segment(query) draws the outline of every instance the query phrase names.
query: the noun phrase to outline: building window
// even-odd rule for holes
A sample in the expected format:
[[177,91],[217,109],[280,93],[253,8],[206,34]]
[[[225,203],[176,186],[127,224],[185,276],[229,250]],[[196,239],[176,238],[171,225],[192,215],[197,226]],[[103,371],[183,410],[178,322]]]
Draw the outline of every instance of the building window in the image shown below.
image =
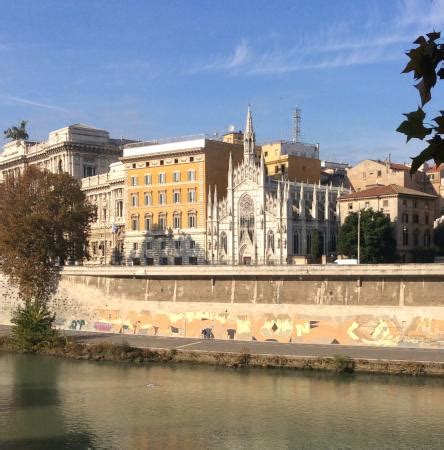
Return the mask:
[[138,184],[138,177],[136,176],[131,176],[131,186],[137,186]]
[[430,230],[426,230],[424,233],[424,247],[428,248],[430,247],[431,241]]
[[179,162],[178,158],[175,158],[174,161],[175,165],[176,164]]
[[159,264],[162,265],[168,265],[168,258],[166,257],[160,257],[159,260]]
[[133,243],[133,250],[136,251],[138,250],[138,243]]
[[267,235],[267,249],[272,251],[273,253],[275,248],[274,239],[274,235],[273,231],[270,230]]
[[419,242],[419,230],[415,229],[417,230],[414,230],[413,235],[413,244],[416,248],[418,246]]
[[404,198],[402,202],[403,206],[407,206],[408,204],[407,200],[405,199]]
[[176,240],[175,243],[175,248],[176,250],[180,250],[181,248],[181,242],[180,240]]
[[380,177],[381,177],[382,174],[381,170],[378,170],[377,172],[377,176]]
[[310,252],[311,248],[312,236],[310,232],[308,232],[307,235],[307,251]]
[[131,230],[134,231],[138,231],[139,229],[139,217],[137,215],[133,215],[132,217],[131,215]]
[[383,207],[388,207],[389,205],[389,201],[387,200],[383,200]]
[[368,202],[365,202],[364,207],[365,208],[367,209],[370,208],[370,202],[366,201]]
[[122,218],[123,216],[123,200],[119,200],[117,201],[116,202],[116,215],[118,218]]
[[188,215],[188,227],[190,228],[194,228],[196,227],[197,217],[196,213],[194,212],[189,212]]
[[145,229],[146,231],[150,231],[152,228],[152,216],[151,214],[147,214],[146,216],[145,214]]
[[189,171],[188,169],[188,181],[195,181],[196,179],[196,171],[194,169],[190,169]]
[[147,167],[151,166],[150,165],[150,162],[146,162],[145,165]]
[[138,205],[138,194],[134,193],[136,194],[131,194],[131,206],[133,207],[137,207]]
[[194,240],[190,240],[189,243],[189,248],[191,249],[195,249],[196,247],[196,242]]
[[427,213],[426,212],[424,216],[425,222],[425,224],[428,225],[429,223],[429,214]]
[[177,265],[182,265],[182,257],[175,257],[174,260],[174,264]]
[[197,257],[189,257],[189,264],[192,265],[197,265]]
[[158,225],[160,230],[165,230],[166,228],[166,215],[162,213],[160,213],[158,219]]
[[152,250],[153,248],[153,243],[152,241],[148,241],[146,244],[146,249],[148,250]]
[[166,241],[161,240],[163,241],[160,242],[160,246],[161,250],[165,250],[166,248]]
[[145,174],[144,179],[144,184],[147,185],[151,185],[152,183],[152,175],[150,174]]
[[414,200],[414,208],[418,208],[418,201],[416,200]]
[[296,231],[293,236],[293,254],[296,255],[300,254],[300,246],[299,233]]
[[158,193],[158,199],[159,205],[163,205],[166,204],[166,192],[164,191],[162,191]]
[[348,203],[348,208],[349,210],[353,210],[353,203]]
[[180,182],[180,173],[179,171],[175,171],[174,173],[173,171],[173,182]]
[[409,217],[408,218],[408,213],[404,212],[403,214],[402,212],[402,223],[408,223]]
[[174,213],[173,218],[173,228],[181,228],[181,217],[180,213]]
[[160,165],[163,166],[164,164],[164,160],[160,160]]
[[133,163],[132,166],[133,169],[137,168],[136,167],[136,163]]
[[158,176],[158,183],[161,184],[165,184],[166,182],[166,174],[164,173],[159,173]]
[[189,160],[190,162],[194,162],[194,157],[190,157]]
[[418,224],[419,222],[419,214],[416,214],[416,213],[412,215],[412,220],[414,224]]
[[227,236],[225,232],[222,232],[220,235],[220,246],[222,250],[226,253],[227,253]]
[[408,246],[409,242],[409,236],[408,231],[406,227],[404,227],[402,231],[402,238],[403,246]]
[[193,203],[196,202],[196,191],[195,189],[192,189],[188,190],[188,201],[189,203]]
[[174,191],[173,194],[173,202],[176,204],[180,203],[180,191]]
[[147,206],[151,206],[152,204],[152,193],[148,192],[147,191],[144,195],[144,205]]
[[93,176],[96,174],[96,170],[95,166],[85,165],[83,167],[84,177],[88,177]]

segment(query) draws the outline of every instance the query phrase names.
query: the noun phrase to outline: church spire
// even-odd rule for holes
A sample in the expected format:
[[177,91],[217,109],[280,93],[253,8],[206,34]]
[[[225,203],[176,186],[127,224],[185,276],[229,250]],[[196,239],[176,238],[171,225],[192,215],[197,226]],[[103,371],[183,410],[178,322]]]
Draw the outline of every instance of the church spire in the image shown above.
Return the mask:
[[248,106],[246,124],[244,135],[244,161],[247,162],[253,163],[255,158],[255,133],[253,127],[253,123],[250,105]]

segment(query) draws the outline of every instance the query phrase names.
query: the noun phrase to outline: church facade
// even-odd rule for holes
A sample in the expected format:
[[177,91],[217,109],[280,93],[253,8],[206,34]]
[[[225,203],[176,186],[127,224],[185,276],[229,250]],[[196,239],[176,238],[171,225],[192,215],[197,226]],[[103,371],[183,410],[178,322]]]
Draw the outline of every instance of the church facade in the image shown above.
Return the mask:
[[207,210],[207,232],[206,259],[211,264],[280,264],[306,262],[306,256],[311,254],[313,240],[317,239],[320,253],[326,255],[333,254],[336,250],[336,244],[339,221],[338,198],[344,190],[340,187],[336,187],[272,179],[267,176],[263,153],[258,162],[255,151],[255,136],[251,112],[249,108],[244,136],[244,160],[234,168],[230,160],[226,195],[219,199],[217,189],[209,192]]

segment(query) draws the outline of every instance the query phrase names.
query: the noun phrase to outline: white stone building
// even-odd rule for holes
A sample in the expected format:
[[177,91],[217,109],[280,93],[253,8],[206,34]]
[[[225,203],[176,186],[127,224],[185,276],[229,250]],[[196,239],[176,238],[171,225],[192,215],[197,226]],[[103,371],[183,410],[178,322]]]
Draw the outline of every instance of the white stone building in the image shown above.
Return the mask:
[[228,174],[228,184],[226,196],[220,200],[216,189],[208,194],[207,219],[207,261],[214,264],[279,264],[304,262],[311,251],[311,242],[314,231],[318,233],[322,255],[329,255],[335,252],[339,217],[337,206],[337,199],[341,192],[341,187],[336,187],[285,181],[272,180],[266,176],[264,157],[257,162],[254,150],[255,138],[251,113],[249,109],[244,137],[244,161],[234,168],[230,160]]
[[107,173],[110,164],[117,161],[121,154],[121,146],[125,141],[118,139],[111,139],[107,131],[81,124],[76,124],[50,132],[48,140],[41,142],[18,140],[4,144],[3,151],[0,155],[0,182],[9,173],[16,174],[21,172],[25,166],[34,165],[54,173],[61,172],[66,172],[78,179],[91,176]]

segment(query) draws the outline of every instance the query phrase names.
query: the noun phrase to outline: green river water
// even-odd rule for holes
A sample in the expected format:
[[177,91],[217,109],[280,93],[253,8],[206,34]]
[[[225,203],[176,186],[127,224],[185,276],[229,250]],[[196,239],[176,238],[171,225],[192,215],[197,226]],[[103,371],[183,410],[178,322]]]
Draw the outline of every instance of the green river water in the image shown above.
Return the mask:
[[154,364],[147,366],[90,362],[0,353],[0,448],[11,449],[206,449],[254,449],[317,448],[321,449],[444,448],[444,380],[431,378],[416,378],[391,376],[339,375],[284,370],[234,369],[199,366]]

